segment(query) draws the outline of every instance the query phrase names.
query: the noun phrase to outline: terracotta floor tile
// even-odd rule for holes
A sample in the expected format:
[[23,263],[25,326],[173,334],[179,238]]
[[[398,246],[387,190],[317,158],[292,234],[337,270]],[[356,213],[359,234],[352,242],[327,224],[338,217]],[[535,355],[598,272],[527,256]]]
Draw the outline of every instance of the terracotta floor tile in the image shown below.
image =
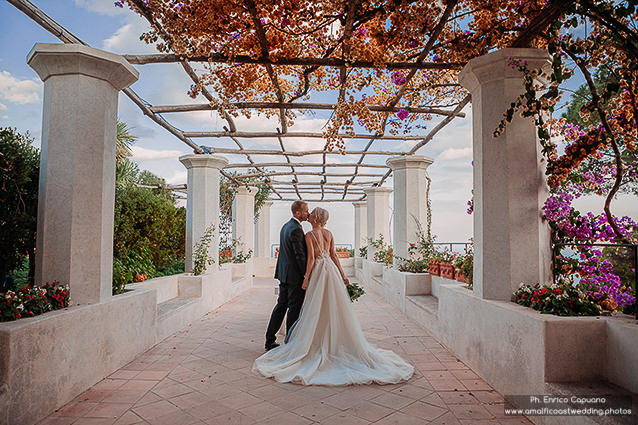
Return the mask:
[[84,416],[86,418],[117,418],[122,415],[130,408],[132,407],[132,403],[128,404],[122,403],[98,403],[94,408],[87,412]]
[[91,389],[94,390],[115,390],[119,388],[123,385],[129,381],[121,379],[112,379],[106,378],[94,385]]
[[373,422],[378,421],[378,420],[395,412],[395,410],[390,408],[386,407],[367,401],[364,401],[360,403],[347,410],[347,412],[363,419]]
[[400,395],[389,393],[380,396],[372,399],[371,402],[390,408],[397,410],[401,409],[410,404],[414,402],[414,400],[410,398]]
[[134,378],[137,380],[147,380],[158,381],[164,378],[168,373],[168,371],[148,370],[148,369],[138,373]]
[[113,379],[121,379],[128,380],[133,378],[140,373],[140,371],[134,370],[128,370],[120,369],[114,373],[109,376],[108,378]]
[[209,401],[209,402],[189,408],[182,409],[191,415],[201,420],[205,421],[218,416],[224,414],[234,411],[235,409],[222,404],[216,401]]
[[[279,396],[272,399],[267,400],[273,404],[278,406],[288,411],[292,411],[298,408],[313,402],[316,401],[302,395],[294,392],[289,392]],[[278,387],[271,387],[272,390]]]
[[165,400],[161,400],[156,402],[140,406],[133,407],[132,411],[144,419],[144,420],[149,421],[154,418],[172,413],[179,410],[179,408]]
[[121,386],[118,390],[142,391],[147,391],[152,389],[161,381],[140,380],[134,379],[127,382]]
[[310,419],[314,421],[319,421],[325,418],[341,412],[341,410],[321,402],[314,401],[305,405],[292,410],[292,412],[301,416],[305,418]]
[[472,405],[458,404],[456,405],[449,405],[449,407],[452,412],[457,419],[462,420],[466,419],[471,420],[492,419],[493,415],[482,406],[478,405]]
[[290,412],[286,412],[282,414],[259,421],[260,424],[267,425],[305,425],[310,424],[315,422]]
[[78,418],[74,417],[66,417],[54,416],[50,416],[46,418],[45,418],[37,423],[37,425],[70,425]]
[[251,405],[237,410],[256,420],[259,420],[283,414],[286,411],[280,407],[268,402],[262,402],[257,404]]
[[121,417],[114,422],[114,425],[132,425],[145,424],[145,421],[133,412],[130,410],[126,412],[121,416]]
[[244,392],[240,392],[240,393],[227,397],[219,399],[218,401],[223,404],[234,409],[238,410],[242,408],[257,404],[263,401],[258,398]]
[[169,399],[170,402],[178,407],[183,410],[196,406],[207,403],[211,401],[210,397],[208,397],[200,393],[196,392],[192,392],[175,397]]
[[259,424],[254,419],[238,411],[234,410],[233,411],[227,412],[210,419],[203,421],[207,424],[212,425],[220,425],[224,424],[231,425],[246,425]]
[[391,385],[372,385],[339,387],[304,386],[290,383],[280,383],[251,372],[254,359],[263,354],[263,334],[276,297],[273,293],[274,279],[257,280],[255,288],[239,296],[158,344],[146,353],[100,382],[38,425],[74,425],[80,420],[86,425],[156,425],[249,424],[304,425],[309,423],[332,424],[394,424],[426,423],[452,425],[475,421],[498,421],[503,424],[530,423],[526,418],[503,417],[503,398],[428,333],[374,293],[370,293],[353,305],[368,339],[378,347],[392,350],[415,366],[414,376],[406,383]]
[[179,396],[190,393],[194,391],[192,388],[187,386],[180,383],[175,383],[171,381],[165,381],[153,388],[152,391],[154,393],[165,399],[167,399]]
[[374,423],[380,425],[422,425],[426,422],[422,418],[418,418],[407,414],[402,412],[396,412]]
[[441,416],[449,411],[449,409],[434,405],[418,401],[411,404],[400,410],[402,412],[422,420],[431,421]]
[[203,422],[199,419],[182,410],[179,410],[174,412],[152,418],[147,421],[150,425],[185,425],[202,424]]
[[117,419],[113,418],[97,418],[83,417],[85,418],[80,418],[73,422],[73,425],[113,425]]
[[84,416],[88,412],[97,406],[98,404],[97,402],[87,401],[78,401],[69,403],[58,410],[52,416],[74,417],[76,418]]
[[105,403],[124,403],[132,405],[140,401],[147,393],[147,391],[139,390],[118,390],[114,391],[102,401]]
[[334,415],[321,420],[321,425],[369,425],[369,421],[366,420],[346,412],[341,412]]
[[87,390],[75,399],[74,402],[99,402],[112,393],[112,390]]

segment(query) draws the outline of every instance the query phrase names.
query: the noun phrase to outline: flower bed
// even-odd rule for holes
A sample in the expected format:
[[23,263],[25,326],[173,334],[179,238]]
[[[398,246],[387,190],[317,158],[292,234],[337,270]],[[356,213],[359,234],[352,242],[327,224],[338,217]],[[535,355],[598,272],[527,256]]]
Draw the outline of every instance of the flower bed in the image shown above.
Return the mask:
[[69,306],[70,301],[69,296],[69,287],[65,285],[60,285],[59,281],[54,281],[53,284],[46,283],[43,287],[38,287],[26,286],[15,291],[9,291],[0,295],[0,322],[4,322],[16,320],[25,317],[31,317],[36,316],[51,310],[62,309]]

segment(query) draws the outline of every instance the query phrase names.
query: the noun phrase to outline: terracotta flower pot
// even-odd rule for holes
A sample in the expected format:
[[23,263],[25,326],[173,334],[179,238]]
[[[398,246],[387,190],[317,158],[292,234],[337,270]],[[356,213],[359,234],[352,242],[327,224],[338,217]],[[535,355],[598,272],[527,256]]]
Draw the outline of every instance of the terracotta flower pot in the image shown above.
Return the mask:
[[469,283],[469,280],[463,274],[460,270],[461,269],[457,269],[455,272],[455,277],[458,282],[465,283]]
[[428,268],[428,272],[430,275],[439,276],[440,276],[440,264],[437,262],[439,261],[433,261],[429,263]]
[[454,279],[454,270],[455,272],[454,266],[450,263],[442,263],[440,264],[441,276],[448,279]]

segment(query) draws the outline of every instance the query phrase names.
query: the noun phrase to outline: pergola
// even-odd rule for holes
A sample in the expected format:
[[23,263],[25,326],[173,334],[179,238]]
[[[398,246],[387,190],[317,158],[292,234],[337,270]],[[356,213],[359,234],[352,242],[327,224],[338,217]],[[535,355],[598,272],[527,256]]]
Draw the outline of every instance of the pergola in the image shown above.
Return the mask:
[[[94,314],[90,325],[98,338],[107,330],[105,346],[111,350],[110,334],[124,348],[137,344],[139,350],[148,349],[173,328],[187,323],[167,320],[163,333],[153,334],[160,327],[157,312],[158,299],[155,291],[135,291],[118,297],[111,296],[115,157],[114,143],[119,91],[124,91],[147,115],[196,151],[179,159],[188,169],[187,237],[186,258],[191,260],[193,246],[211,223],[219,222],[219,175],[237,178],[229,172],[248,167],[252,176],[273,189],[273,200],[352,201],[355,207],[355,238],[388,233],[389,193],[394,190],[394,254],[403,257],[415,233],[414,217],[423,222],[426,212],[426,169],[434,160],[416,153],[457,116],[470,100],[470,96],[446,105],[419,105],[412,113],[440,115],[440,121],[429,133],[410,137],[416,143],[407,151],[377,148],[385,142],[409,139],[384,133],[343,135],[365,143],[361,149],[345,149],[345,162],[337,162],[339,153],[323,150],[300,152],[289,150],[285,143],[293,137],[324,137],[319,133],[294,133],[285,127],[265,133],[241,132],[226,113],[227,127],[223,132],[200,133],[177,130],[162,117],[170,113],[215,109],[210,104],[150,106],[128,88],[140,75],[131,64],[178,61],[196,85],[199,77],[191,63],[201,58],[183,58],[172,55],[123,56],[90,48],[25,0],[8,0],[66,44],[36,44],[26,59],[44,82],[43,135],[37,241],[36,283],[57,279],[70,285],[74,304],[82,305],[68,314]],[[509,59],[528,61],[531,70],[550,66],[549,53],[524,47],[571,2],[555,1],[521,33],[512,46],[471,59],[467,64],[444,64],[447,70],[463,68],[457,80],[472,96],[474,176],[474,291],[441,284],[436,314],[442,340],[470,360],[505,391],[520,391],[519,381],[503,379],[503,363],[515,353],[520,368],[512,366],[515,375],[524,368],[541,372],[524,374],[540,394],[548,372],[541,361],[546,333],[521,345],[521,337],[540,327],[529,325],[529,314],[516,311],[509,299],[521,282],[551,282],[550,230],[540,213],[547,191],[537,129],[532,121],[516,116],[498,139],[492,136],[505,111],[521,90],[521,73],[510,66]],[[252,285],[253,268],[246,273],[239,286],[230,271],[214,268],[201,276],[174,276],[169,301],[191,296],[200,317]],[[355,271],[365,284],[377,285],[387,299],[405,298],[411,289],[398,270],[378,270],[370,260],[355,259],[364,266]],[[87,344],[77,334],[71,339],[85,343],[63,353],[85,366],[74,379],[104,376],[126,363],[130,353],[119,353],[112,366],[93,361],[101,344]],[[240,185],[235,200],[235,226],[248,240],[253,237],[253,190]],[[280,96],[276,102],[235,104],[235,108],[272,109],[283,115],[288,108],[333,110],[334,104],[301,104]],[[352,66],[366,67],[372,64],[340,62],[339,58],[312,59],[312,66],[336,66],[342,79],[338,93],[344,92],[343,79]],[[411,63],[390,63],[383,66],[409,69],[408,78],[423,68],[443,65],[425,63],[428,47]],[[265,55],[260,58],[236,58],[231,60],[264,65],[276,91],[276,64]],[[245,149],[243,140],[276,138],[281,149]],[[237,146],[203,148],[192,139],[229,139]],[[394,113],[403,94],[400,89],[390,104],[373,106],[383,113]],[[68,324],[71,333],[86,326],[80,319]],[[244,160],[231,164],[223,155],[239,155]],[[145,330],[141,335],[136,331],[142,310]],[[569,361],[559,348],[552,360]],[[381,186],[392,175],[393,189]],[[217,254],[218,239],[208,249]],[[311,156],[320,156],[322,161],[308,161]],[[309,59],[289,59],[297,64]],[[457,2],[446,2],[447,11]],[[209,101],[212,94],[201,91]],[[392,274],[382,285],[377,282]]]
[[[239,155],[242,160],[225,165],[221,171],[224,176],[235,181],[248,177],[258,178],[259,182],[250,184],[267,184],[272,190],[272,200],[289,201],[296,199],[318,202],[351,202],[365,199],[364,187],[381,187],[392,173],[391,167],[384,162],[389,157],[414,155],[455,118],[466,117],[462,111],[471,99],[469,94],[459,100],[449,99],[440,105],[420,105],[408,108],[411,114],[426,114],[439,117],[435,126],[425,134],[393,135],[385,131],[389,115],[404,109],[399,105],[411,80],[419,70],[460,70],[464,64],[456,63],[423,62],[436,40],[454,6],[450,4],[427,45],[413,62],[386,63],[381,66],[389,70],[399,69],[409,71],[404,84],[388,104],[369,106],[370,111],[386,113],[382,131],[376,134],[340,134],[345,139],[364,142],[361,148],[342,151],[321,150],[295,151],[285,146],[290,139],[309,138],[321,139],[326,136],[320,132],[297,132],[289,130],[284,110],[314,111],[319,110],[334,111],[335,103],[305,103],[285,98],[278,86],[277,66],[299,65],[338,68],[340,73],[339,98],[344,97],[346,90],[346,73],[352,68],[378,68],[379,64],[358,61],[348,62],[337,57],[315,58],[280,59],[275,62],[266,57],[256,59],[246,56],[185,57],[171,54],[137,55],[122,55],[131,65],[142,65],[160,63],[179,63],[194,84],[200,80],[193,63],[228,62],[263,66],[270,77],[278,98],[278,102],[247,102],[233,103],[224,107],[262,111],[268,109],[279,110],[281,118],[280,128],[262,132],[242,131],[228,112],[219,105],[215,105],[213,96],[205,87],[201,93],[208,103],[181,105],[151,105],[129,87],[122,90],[139,108],[142,112],[181,141],[191,147],[196,154]],[[195,111],[217,111],[228,122],[223,131],[207,132],[181,130],[172,125],[165,115]],[[8,0],[14,5],[66,44],[87,44],[54,21],[27,0]],[[279,149],[245,149],[245,140],[257,140],[265,138],[278,139]],[[387,149],[384,142],[413,141],[413,146],[407,150]],[[220,138],[230,139],[235,144],[234,148],[218,147]],[[153,26],[161,28],[160,24],[149,15],[143,15]],[[233,171],[241,171],[241,176],[235,176]],[[179,186],[172,189],[185,189]]]

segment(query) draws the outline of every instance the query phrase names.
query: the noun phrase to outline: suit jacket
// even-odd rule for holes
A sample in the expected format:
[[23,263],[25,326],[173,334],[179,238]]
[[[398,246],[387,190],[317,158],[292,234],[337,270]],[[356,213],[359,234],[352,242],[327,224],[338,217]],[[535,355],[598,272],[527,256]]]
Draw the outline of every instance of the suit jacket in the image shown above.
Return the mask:
[[282,228],[280,232],[280,245],[274,277],[283,283],[296,284],[301,285],[306,271],[307,251],[304,234],[302,227],[293,217]]

